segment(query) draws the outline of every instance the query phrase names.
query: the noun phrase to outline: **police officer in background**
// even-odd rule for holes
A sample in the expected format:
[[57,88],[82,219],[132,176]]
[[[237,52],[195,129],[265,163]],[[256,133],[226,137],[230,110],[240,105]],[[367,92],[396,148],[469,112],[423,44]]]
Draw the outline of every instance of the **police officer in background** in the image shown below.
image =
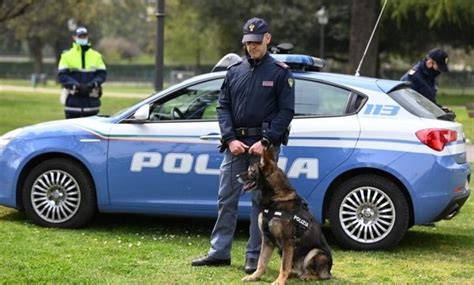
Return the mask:
[[406,73],[401,77],[401,80],[406,81],[410,81],[412,84],[411,88],[423,95],[425,97],[436,104],[437,87],[436,78],[439,75],[443,72],[449,72],[448,65],[448,54],[443,50],[437,48],[430,51],[426,57],[426,58],[420,61]]
[[[241,193],[242,185],[237,182],[236,175],[247,170],[249,164],[259,160],[263,151],[262,140],[272,144],[278,159],[279,146],[287,140],[288,128],[294,114],[294,107],[295,101],[293,76],[287,65],[272,58],[267,51],[271,38],[267,23],[261,18],[252,18],[244,24],[242,42],[245,46],[246,56],[241,60],[228,68],[226,78],[222,86],[217,109],[219,122],[222,138],[222,149],[224,153],[224,158],[220,168],[220,183],[218,197],[218,217],[211,235],[211,246],[207,256],[191,261],[193,266],[208,266],[231,265],[231,247],[237,221],[238,211],[238,204]],[[250,236],[246,248],[246,257],[245,272],[250,274],[256,270],[260,250],[261,240],[258,224],[258,217],[260,210],[256,202],[256,193],[254,190],[252,200],[252,209],[250,219]]]
[[100,53],[92,49],[88,37],[88,30],[84,27],[79,27],[74,31],[73,38],[74,42],[72,48],[64,52],[61,56],[58,68],[58,81],[63,85],[62,95],[65,99],[64,105],[65,115],[67,119],[95,115],[99,113],[101,103],[100,98],[102,94],[101,84],[106,80],[107,73],[105,64]]

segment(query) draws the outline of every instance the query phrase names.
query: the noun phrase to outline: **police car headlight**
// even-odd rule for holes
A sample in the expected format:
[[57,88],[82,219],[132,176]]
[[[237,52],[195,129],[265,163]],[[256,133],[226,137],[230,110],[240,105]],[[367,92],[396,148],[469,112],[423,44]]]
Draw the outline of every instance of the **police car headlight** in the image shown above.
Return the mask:
[[6,146],[9,142],[20,134],[23,130],[23,128],[19,128],[6,133],[2,136],[0,138],[0,148],[2,148]]

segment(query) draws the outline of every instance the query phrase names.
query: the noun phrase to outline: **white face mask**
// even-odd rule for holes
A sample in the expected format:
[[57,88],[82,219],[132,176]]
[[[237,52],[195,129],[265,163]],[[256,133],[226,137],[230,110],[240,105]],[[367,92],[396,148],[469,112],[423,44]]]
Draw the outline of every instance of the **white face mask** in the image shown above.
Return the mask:
[[75,40],[76,44],[81,45],[79,46],[84,46],[88,44],[88,39],[86,38],[76,38]]

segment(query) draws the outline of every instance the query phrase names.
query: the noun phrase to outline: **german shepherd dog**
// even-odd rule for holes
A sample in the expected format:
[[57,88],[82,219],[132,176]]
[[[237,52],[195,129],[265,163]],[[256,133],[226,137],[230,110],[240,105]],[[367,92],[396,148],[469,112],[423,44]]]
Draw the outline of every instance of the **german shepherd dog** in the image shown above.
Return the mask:
[[287,177],[277,165],[273,149],[268,144],[264,146],[264,152],[260,161],[249,166],[248,171],[237,175],[239,182],[244,183],[244,191],[260,191],[258,200],[260,204],[261,210],[259,217],[259,225],[262,236],[262,244],[256,272],[251,275],[244,277],[241,281],[258,281],[265,272],[274,248],[278,247],[282,260],[279,276],[272,284],[284,284],[290,275],[295,275],[304,280],[322,280],[331,278],[332,259],[331,250],[321,230],[321,226],[311,214],[305,201],[296,193],[295,189],[291,186]]

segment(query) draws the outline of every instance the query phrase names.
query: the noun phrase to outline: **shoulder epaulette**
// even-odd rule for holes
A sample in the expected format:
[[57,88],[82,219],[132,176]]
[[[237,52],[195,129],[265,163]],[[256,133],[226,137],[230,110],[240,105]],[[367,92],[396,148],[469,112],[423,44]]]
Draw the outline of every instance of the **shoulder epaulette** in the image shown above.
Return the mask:
[[275,63],[276,65],[281,67],[285,69],[288,69],[289,67],[286,63],[279,61],[275,61]]
[[227,69],[228,71],[231,67],[236,66],[242,63],[242,60],[238,61],[232,64],[227,67]]

